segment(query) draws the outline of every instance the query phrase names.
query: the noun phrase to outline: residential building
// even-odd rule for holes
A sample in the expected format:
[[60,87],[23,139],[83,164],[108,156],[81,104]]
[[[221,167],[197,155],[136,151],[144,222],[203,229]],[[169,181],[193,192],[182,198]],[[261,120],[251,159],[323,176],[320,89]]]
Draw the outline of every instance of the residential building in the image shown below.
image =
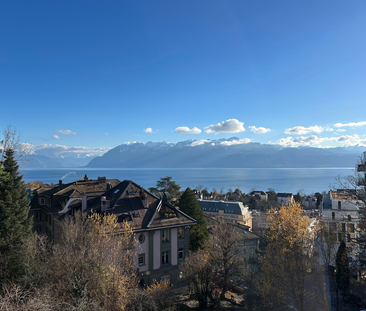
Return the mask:
[[[41,206],[44,210],[48,209],[47,218],[51,225],[59,223],[65,215],[74,215],[76,211],[81,210],[87,213],[95,212],[105,214],[115,214],[120,222],[127,221],[133,229],[138,246],[135,266],[139,269],[140,285],[150,285],[155,280],[167,280],[178,288],[186,285],[179,279],[179,265],[188,254],[189,246],[189,227],[195,225],[196,221],[168,202],[169,196],[165,193],[152,194],[132,181],[125,180],[121,182],[116,182],[113,187],[106,189],[101,193],[89,195],[87,190],[80,195],[78,190],[77,200],[70,201],[74,198],[69,194],[75,192],[75,187],[81,185],[83,181],[72,183],[66,187],[68,195],[63,201],[57,199],[60,194],[57,188],[50,192],[38,190],[37,198],[33,205]],[[56,238],[60,227],[54,226],[52,236]],[[95,191],[99,187],[105,187],[100,184],[95,183]],[[40,201],[45,197],[46,192],[48,201]],[[36,213],[37,209],[33,207],[32,214]],[[89,181],[89,187],[92,187],[93,181]]]
[[260,211],[253,210],[252,213],[252,232],[264,238],[269,228],[270,224],[267,220],[269,213]]
[[[342,239],[346,243],[349,259],[354,264],[351,264],[355,270],[358,263],[359,246],[356,242],[359,236],[358,231],[358,227],[362,211],[365,207],[365,204],[356,196],[352,190],[339,189],[336,191],[331,191],[327,194],[323,195],[323,201],[321,206],[322,218],[322,241],[337,250]],[[335,257],[331,259],[331,264],[334,264]]]
[[63,210],[72,210],[76,206],[82,205],[85,210],[88,202],[96,198],[100,198],[103,193],[120,183],[119,179],[106,179],[106,177],[100,177],[96,180],[91,180],[85,175],[83,179],[69,183],[64,184],[61,179],[57,185],[44,186],[33,190],[31,196],[31,206],[29,215],[33,216],[34,224],[33,230],[39,233],[43,233],[56,240],[59,238],[60,228],[60,216],[64,214]]
[[315,209],[316,207],[317,198],[314,196],[306,196],[303,201],[304,207],[306,209]]
[[255,197],[254,198],[257,200],[263,201],[267,201],[268,199],[268,195],[267,193],[263,191],[258,191],[256,190],[251,192],[250,191],[249,196]]
[[294,200],[293,194],[291,193],[277,193],[277,203],[281,204],[286,205],[292,204]]
[[230,223],[236,224],[240,224],[245,225],[249,227],[251,231],[252,225],[252,216],[249,210],[248,206],[244,206],[242,202],[231,201],[213,200],[205,200],[197,200],[204,214],[215,216],[219,220],[224,220]]
[[[240,245],[240,251],[242,255],[247,261],[257,258],[259,249],[259,244],[261,237],[249,231],[249,227],[244,225],[239,224],[227,223],[234,228],[236,235],[237,233],[240,237],[239,241]],[[212,227],[216,225],[219,221],[213,216],[206,214],[204,216],[207,228],[210,235],[212,231]]]

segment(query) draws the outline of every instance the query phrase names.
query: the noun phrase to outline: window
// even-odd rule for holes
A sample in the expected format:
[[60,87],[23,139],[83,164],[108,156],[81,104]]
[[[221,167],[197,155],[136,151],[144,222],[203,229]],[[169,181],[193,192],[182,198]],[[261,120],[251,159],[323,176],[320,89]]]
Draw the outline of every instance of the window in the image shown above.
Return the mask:
[[40,205],[45,205],[45,198],[40,198]]
[[332,212],[332,220],[336,219],[335,218],[335,212]]
[[162,265],[169,264],[169,251],[163,251],[162,254]]
[[183,227],[179,227],[178,230],[178,238],[184,238],[184,228]]
[[141,266],[145,265],[145,254],[140,254],[138,257],[138,265]]
[[347,224],[347,231],[350,233],[354,233],[355,229],[354,225],[352,222],[351,224]]
[[164,276],[161,277],[161,282],[165,282],[169,284],[170,284],[170,276],[168,275]]
[[35,221],[41,221],[42,219],[42,212],[36,212],[35,217]]
[[143,233],[140,234],[138,239],[141,244],[145,241],[145,237]]
[[341,210],[341,201],[338,201],[338,209]]
[[182,248],[181,247],[178,251],[178,260],[182,260],[184,257],[184,249]]
[[340,231],[345,232],[346,230],[346,224],[344,223],[343,222],[341,228],[342,230]]
[[42,226],[37,226],[36,229],[36,231],[38,234],[42,233]]
[[351,215],[348,215],[348,221],[351,221],[352,219]]
[[168,242],[169,242],[169,229],[165,229],[163,230],[162,231],[162,235],[161,233],[162,241],[163,243]]

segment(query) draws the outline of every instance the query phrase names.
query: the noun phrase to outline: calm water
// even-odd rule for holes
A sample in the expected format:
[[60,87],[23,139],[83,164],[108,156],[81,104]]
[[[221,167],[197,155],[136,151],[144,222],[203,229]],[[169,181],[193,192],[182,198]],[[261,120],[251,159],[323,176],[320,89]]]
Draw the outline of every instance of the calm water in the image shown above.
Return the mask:
[[275,168],[257,169],[259,168],[223,169],[113,169],[69,168],[62,168],[60,169],[25,169],[21,170],[26,182],[39,180],[48,183],[53,182],[57,184],[60,178],[65,183],[77,180],[87,174],[89,178],[95,179],[99,176],[105,176],[108,178],[116,178],[120,180],[132,180],[146,188],[155,186],[158,179],[165,176],[172,176],[175,181],[184,189],[188,187],[194,188],[195,185],[202,185],[210,191],[214,188],[220,191],[222,186],[224,190],[240,188],[243,192],[247,193],[253,188],[266,191],[269,188],[274,188],[276,192],[289,192],[296,193],[299,189],[303,189],[306,194],[324,191],[329,191],[331,187],[337,187],[335,178],[339,175],[344,176],[353,174],[355,168],[313,168],[309,169],[303,168]]

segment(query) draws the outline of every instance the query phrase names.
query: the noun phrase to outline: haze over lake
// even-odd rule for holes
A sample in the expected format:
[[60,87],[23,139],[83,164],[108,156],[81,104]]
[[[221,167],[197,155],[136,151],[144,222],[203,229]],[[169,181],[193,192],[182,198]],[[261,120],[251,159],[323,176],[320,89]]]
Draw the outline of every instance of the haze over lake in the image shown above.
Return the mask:
[[265,191],[269,188],[274,188],[276,192],[289,192],[296,193],[299,189],[303,189],[306,194],[324,191],[329,191],[332,187],[337,189],[337,184],[335,179],[338,175],[343,177],[354,173],[354,168],[349,167],[345,168],[235,168],[201,169],[197,168],[181,169],[149,169],[145,168],[135,169],[116,169],[94,168],[70,168],[48,169],[21,169],[25,182],[40,180],[46,183],[57,183],[61,179],[66,183],[81,179],[86,173],[90,179],[97,179],[98,176],[105,176],[108,178],[116,178],[120,180],[132,180],[146,188],[155,186],[158,179],[165,176],[171,176],[183,189],[196,186],[201,184],[210,191],[215,188],[219,191],[222,186],[226,192],[229,188],[233,189],[240,188],[243,192],[248,193],[252,188]]

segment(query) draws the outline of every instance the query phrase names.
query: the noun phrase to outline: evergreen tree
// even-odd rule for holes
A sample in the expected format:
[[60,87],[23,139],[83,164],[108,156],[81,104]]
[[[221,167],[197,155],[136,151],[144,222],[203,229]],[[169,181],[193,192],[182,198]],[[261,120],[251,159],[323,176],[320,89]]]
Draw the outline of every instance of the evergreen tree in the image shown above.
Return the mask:
[[14,278],[21,270],[22,257],[19,251],[21,249],[22,237],[30,235],[32,226],[32,220],[28,218],[30,203],[27,197],[26,188],[22,179],[22,175],[19,175],[18,169],[19,167],[14,158],[14,151],[8,148],[5,152],[3,164],[3,171],[0,175],[0,262],[0,281]]
[[343,295],[345,295],[348,293],[350,282],[350,273],[348,255],[346,246],[344,241],[341,241],[341,243],[338,249],[336,257],[336,280],[338,289],[341,290]]
[[31,219],[28,218],[28,215],[30,207],[30,203],[27,197],[26,188],[22,178],[18,171],[19,167],[14,158],[14,153],[12,149],[5,150],[5,156],[3,164],[3,170],[6,175],[2,182],[0,184],[0,245],[6,240],[10,239],[16,241],[22,236],[30,234],[32,225]]
[[156,188],[154,188],[159,190],[157,191],[167,191],[170,195],[172,199],[178,199],[180,195],[180,185],[173,181],[171,176],[168,176],[164,177],[159,177],[161,178],[157,181]]
[[194,193],[190,188],[187,188],[181,197],[179,201],[179,206],[180,210],[196,220],[198,223],[190,229],[190,244],[189,246],[190,250],[195,251],[199,249],[204,247],[204,245],[208,238],[208,233],[203,213],[198,203]]

